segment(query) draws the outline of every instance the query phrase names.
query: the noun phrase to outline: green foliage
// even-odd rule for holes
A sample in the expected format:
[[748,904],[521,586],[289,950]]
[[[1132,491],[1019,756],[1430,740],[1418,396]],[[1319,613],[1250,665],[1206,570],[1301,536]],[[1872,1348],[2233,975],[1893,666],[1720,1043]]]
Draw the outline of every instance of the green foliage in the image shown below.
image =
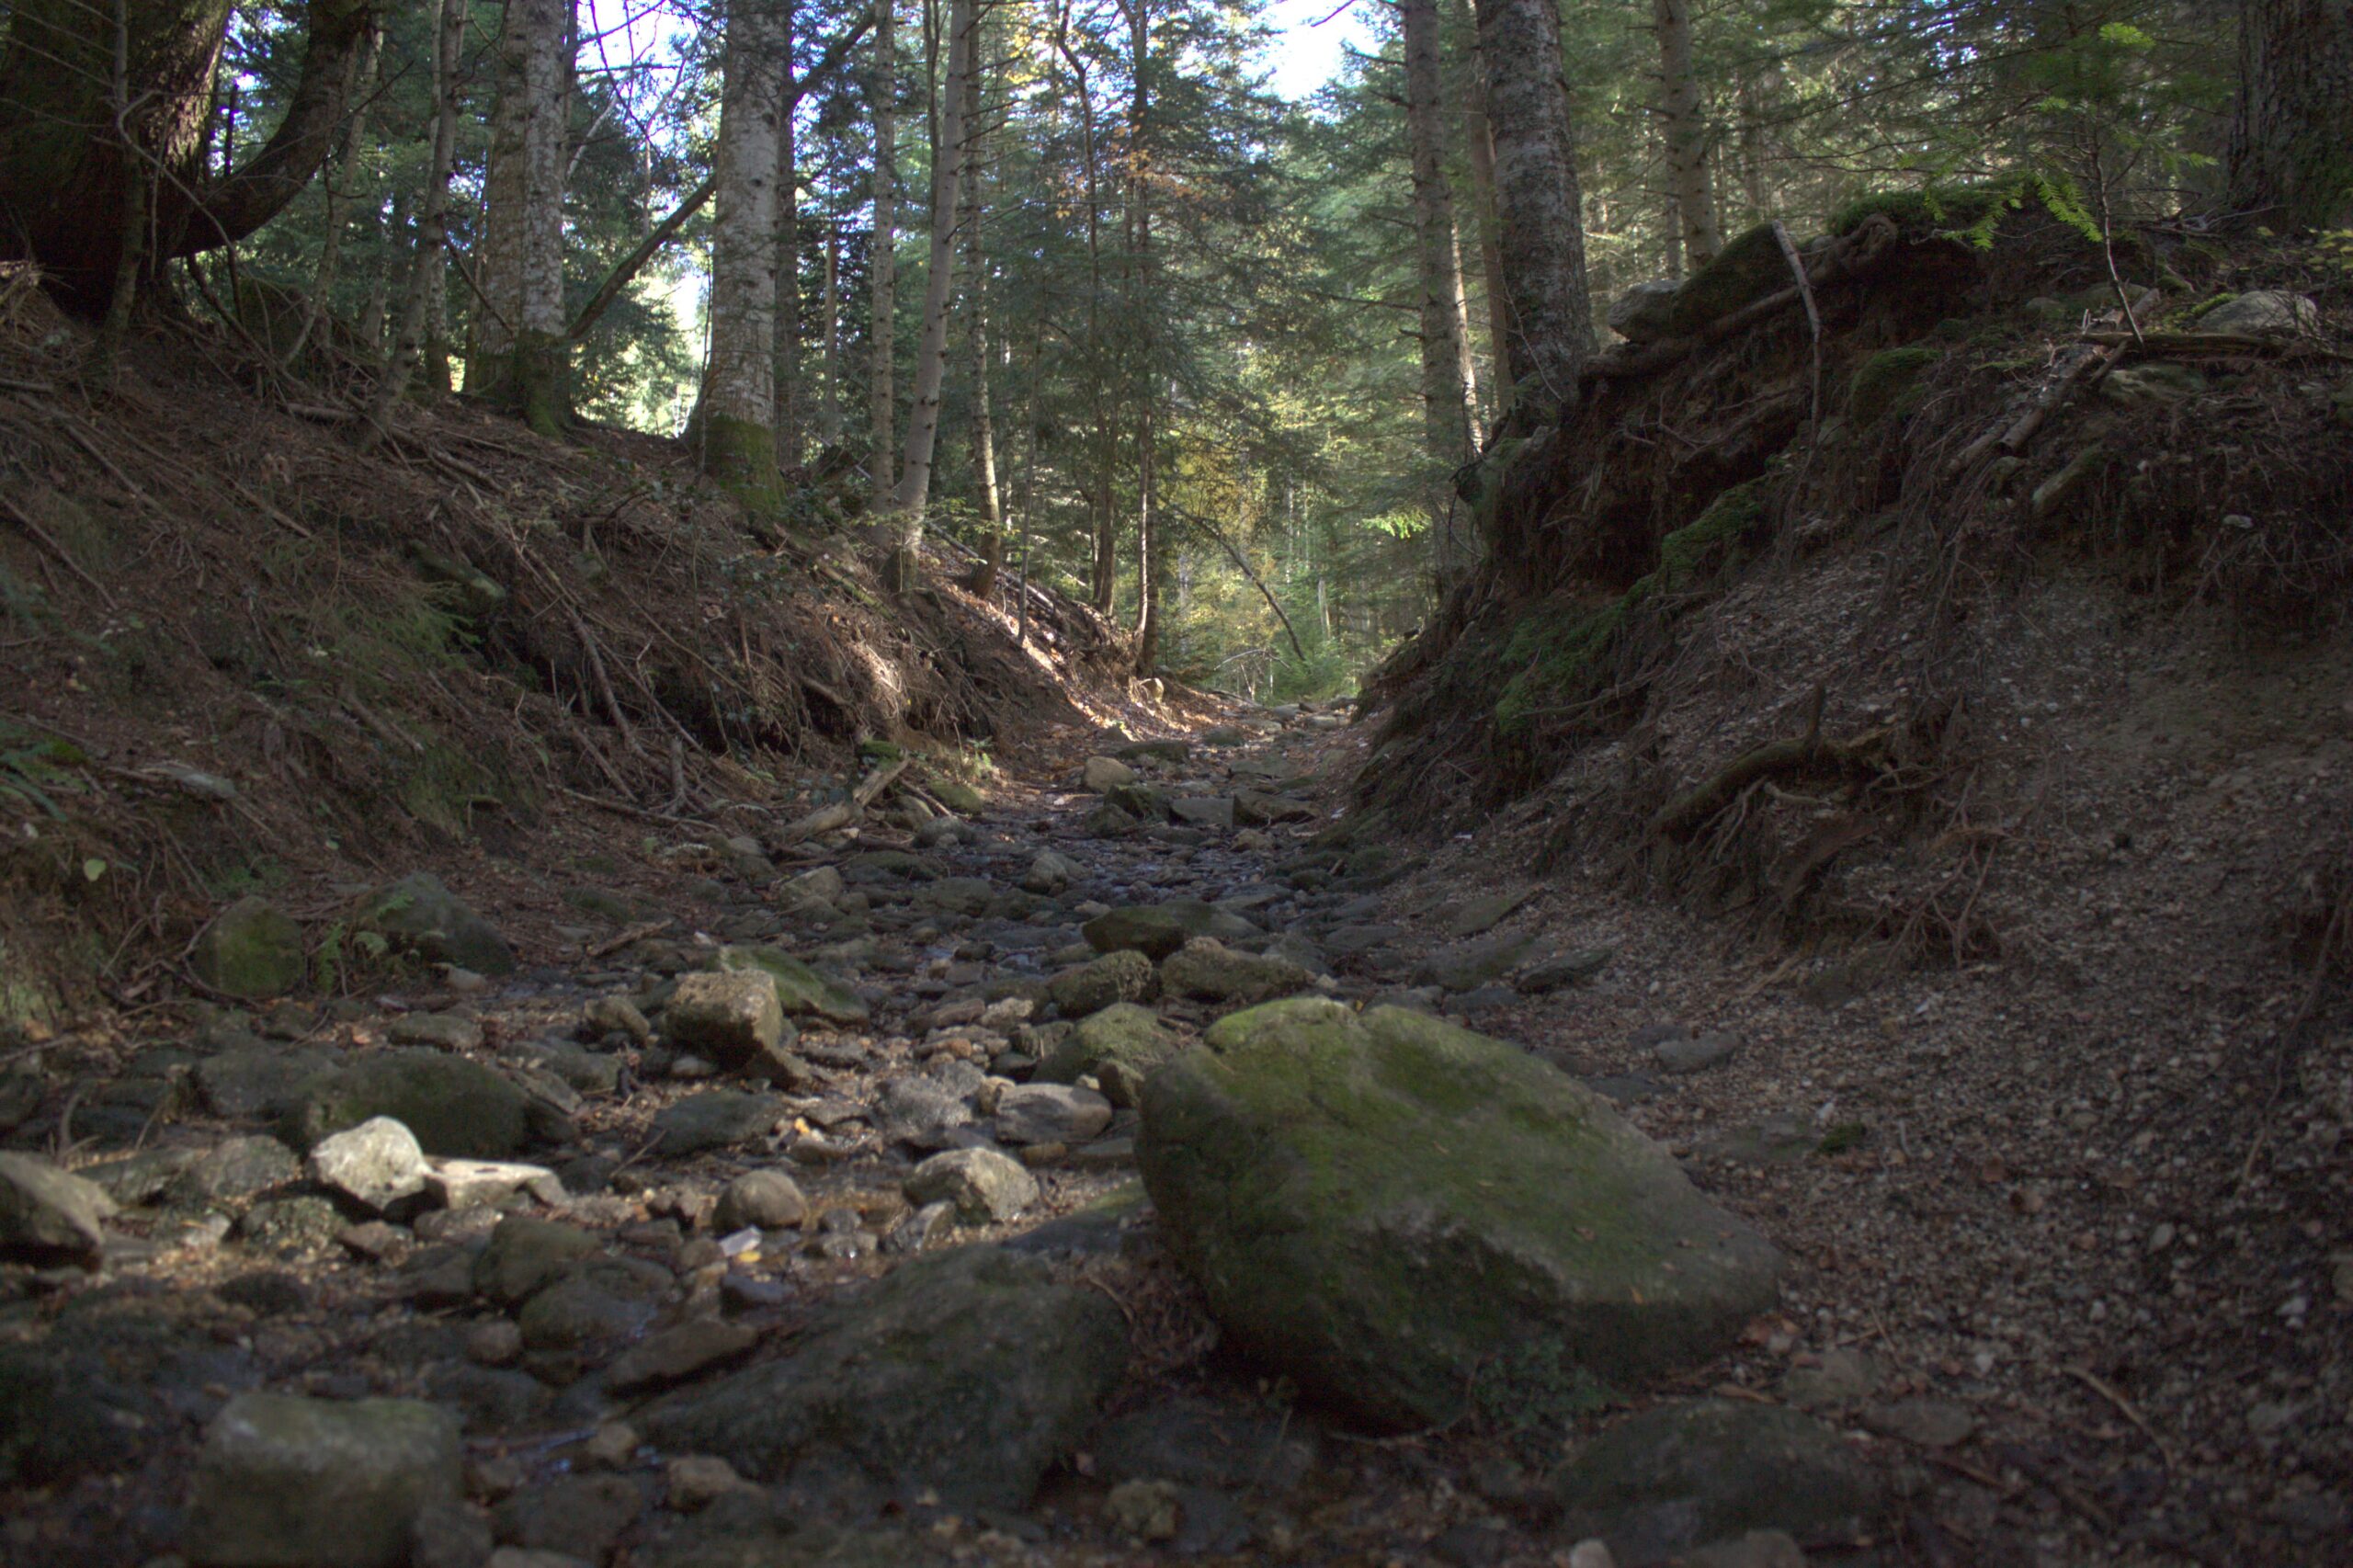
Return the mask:
[[1597,1415],[1618,1401],[1613,1392],[1588,1370],[1574,1363],[1561,1341],[1536,1337],[1511,1345],[1493,1361],[1481,1367],[1472,1384],[1472,1407],[1481,1423],[1517,1452],[1536,1462],[1548,1462],[1558,1456],[1563,1437],[1583,1421]]

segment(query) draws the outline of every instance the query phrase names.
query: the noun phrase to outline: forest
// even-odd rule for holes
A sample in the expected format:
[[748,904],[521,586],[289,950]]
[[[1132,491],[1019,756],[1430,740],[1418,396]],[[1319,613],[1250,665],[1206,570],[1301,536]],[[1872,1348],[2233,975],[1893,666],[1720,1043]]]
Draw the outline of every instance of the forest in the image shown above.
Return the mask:
[[858,1568],[1181,1562],[1516,1568],[1870,1568],[2336,1562],[2353,1536],[2353,9],[2333,0],[0,0],[0,1561],[63,1568]]

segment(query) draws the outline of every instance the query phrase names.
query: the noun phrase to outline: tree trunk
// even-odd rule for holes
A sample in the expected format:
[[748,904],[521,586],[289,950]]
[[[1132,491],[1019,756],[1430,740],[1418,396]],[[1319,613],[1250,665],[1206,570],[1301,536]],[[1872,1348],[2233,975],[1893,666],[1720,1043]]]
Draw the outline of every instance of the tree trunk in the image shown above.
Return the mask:
[[1471,443],[1475,452],[1480,431],[1482,397],[1470,324],[1471,318],[1463,267],[1459,215],[1450,211],[1447,243],[1452,284],[1451,315],[1461,378],[1465,395]]
[[311,291],[310,311],[301,334],[303,339],[324,339],[330,312],[327,297],[335,281],[346,222],[338,214],[338,199],[355,183],[365,148],[366,124],[382,40],[381,29],[374,29],[350,64],[345,95],[351,107],[340,155],[327,165],[320,181],[324,201],[322,248]]
[[967,307],[972,399],[972,444],[983,531],[982,559],[972,581],[972,592],[986,600],[994,596],[1005,562],[1006,545],[990,399],[991,354],[986,298],[987,261],[983,239],[982,133],[978,28],[976,23],[972,65],[965,76],[964,121],[968,149],[963,160],[961,189],[968,264]]
[[894,0],[875,0],[874,60],[870,92],[874,154],[872,183],[873,224],[870,265],[871,291],[870,410],[872,449],[870,461],[873,498],[878,510],[889,507],[895,489],[896,447],[893,372],[895,295],[895,219],[893,209],[896,181],[895,51]]
[[416,246],[391,358],[369,408],[369,429],[381,433],[435,332],[434,313],[446,261],[449,184],[454,161],[460,86],[458,78],[467,18],[468,0],[439,0],[434,80],[436,114],[431,160],[421,204]]
[[569,0],[507,0],[499,53],[499,91],[485,187],[481,312],[467,385],[496,407],[519,415],[542,434],[556,435],[569,419],[568,352],[563,295],[563,186]]
[[[1553,0],[1477,0],[1478,24],[1487,71],[1501,229],[1499,259],[1513,321],[1509,364],[1520,411],[1540,419],[1574,400],[1577,372],[1592,349],[1592,332],[1573,133],[1563,72],[1558,11]],[[1531,395],[1540,406],[1525,407]]]
[[1108,615],[1115,602],[1117,562],[1115,526],[1111,500],[1114,435],[1109,397],[1105,384],[1100,320],[1102,277],[1100,252],[1100,186],[1097,140],[1089,77],[1085,62],[1069,40],[1068,3],[1056,6],[1055,48],[1074,76],[1080,117],[1088,275],[1085,352],[1090,403],[1095,412],[1095,483],[1081,487],[1088,504],[1091,545],[1090,603],[1098,614]]
[[780,0],[780,51],[779,64],[781,90],[779,114],[776,183],[777,217],[775,314],[774,420],[778,462],[786,468],[799,465],[802,456],[801,293],[796,126],[797,94],[792,77],[792,50],[796,21],[792,0]]
[[1654,16],[1661,62],[1660,116],[1671,190],[1677,209],[1685,263],[1693,272],[1706,266],[1722,250],[1722,241],[1707,157],[1708,135],[1699,85],[1695,74],[1688,0],[1654,0]]
[[1487,71],[1483,49],[1477,44],[1474,26],[1473,56],[1464,120],[1464,136],[1479,234],[1495,419],[1501,420],[1509,410],[1512,396],[1511,333],[1508,293],[1504,285],[1500,246],[1501,227],[1495,189],[1494,133],[1487,108]]
[[1127,275],[1130,291],[1128,312],[1135,334],[1139,373],[1135,379],[1138,507],[1138,613],[1134,667],[1138,676],[1151,676],[1156,668],[1161,631],[1162,575],[1157,536],[1155,395],[1157,374],[1152,310],[1150,184],[1152,153],[1149,54],[1152,0],[1119,0],[1130,23],[1132,80],[1129,133],[1128,203],[1130,229]]
[[939,415],[949,314],[955,273],[955,222],[964,144],[965,80],[974,68],[975,0],[953,0],[949,17],[949,63],[937,125],[938,140],[932,151],[932,186],[928,267],[910,415],[899,479],[886,527],[889,548],[888,577],[901,593],[912,586],[922,538]]
[[782,102],[783,17],[778,0],[730,0],[726,10],[724,74],[714,182],[709,357],[694,430],[703,471],[756,502],[773,502],[779,490],[774,427],[778,248],[779,125]]
[[2353,222],[2353,8],[2344,0],[2243,0],[2239,91],[2227,162],[2227,204],[2234,212],[2279,231],[2339,228]]
[[1738,85],[1739,141],[1742,185],[1748,223],[1764,222],[1769,215],[1767,176],[1768,134],[1765,118],[1768,109],[1768,94],[1779,86],[1779,69],[1777,65],[1743,70]]
[[1411,166],[1419,281],[1420,353],[1427,439],[1431,456],[1450,470],[1473,456],[1472,427],[1474,416],[1462,370],[1465,330],[1459,310],[1461,286],[1455,251],[1453,207],[1442,163],[1438,20],[1436,0],[1402,0]]
[[827,449],[839,446],[842,437],[842,421],[839,397],[840,375],[840,301],[839,284],[840,234],[837,223],[828,218],[822,289],[824,382],[821,391],[820,417],[820,444]]
[[[0,62],[0,246],[40,264],[46,284],[67,309],[93,318],[107,311],[126,252],[141,252],[141,267],[151,276],[165,260],[241,240],[284,208],[307,184],[329,152],[344,117],[350,66],[377,24],[379,0],[312,0],[303,62],[282,121],[265,145],[240,167],[209,179],[203,155],[217,64],[232,6],[223,0],[22,0],[12,6]],[[116,22],[124,37],[125,124],[118,131],[114,104]],[[152,244],[133,244],[127,216],[136,206]]]

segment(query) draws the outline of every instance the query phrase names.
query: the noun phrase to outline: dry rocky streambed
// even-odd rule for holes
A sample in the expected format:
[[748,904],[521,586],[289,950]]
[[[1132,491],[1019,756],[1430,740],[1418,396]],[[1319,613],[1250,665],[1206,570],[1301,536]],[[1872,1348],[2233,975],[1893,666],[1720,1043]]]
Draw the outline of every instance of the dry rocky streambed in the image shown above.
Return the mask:
[[[143,1044],[67,1109],[63,1161],[0,1153],[0,1465],[7,1562],[544,1568],[1141,1562],[1770,1564],[1913,1561],[1900,1522],[1922,1467],[1776,1400],[1721,1397],[1722,1357],[1772,1332],[1781,1260],[1770,1238],[1705,1194],[1599,1090],[1461,1022],[1520,996],[1586,984],[1611,958],[1494,934],[1512,900],[1471,901],[1449,946],[1400,949],[1381,917],[1395,859],[1384,846],[1317,851],[1314,758],[1338,718],[1291,710],[1176,742],[1098,737],[1082,767],[1050,783],[847,842],[704,848],[733,910],[707,936],[677,926],[561,967],[519,967],[503,937],[423,875],[392,886],[364,923],[417,958],[408,987],[371,999],[223,1010],[196,1033]],[[284,923],[253,904],[221,922],[196,958],[224,985],[267,983]],[[36,1091],[18,1094],[17,1149],[57,1145]]]

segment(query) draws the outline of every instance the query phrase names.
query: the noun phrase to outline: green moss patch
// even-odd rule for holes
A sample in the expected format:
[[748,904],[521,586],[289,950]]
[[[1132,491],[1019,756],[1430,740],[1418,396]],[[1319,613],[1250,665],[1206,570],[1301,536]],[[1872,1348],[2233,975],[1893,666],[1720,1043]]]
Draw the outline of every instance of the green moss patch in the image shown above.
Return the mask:
[[1873,216],[1885,215],[1904,230],[1927,230],[1960,233],[1980,231],[2005,211],[2022,207],[2028,193],[2024,182],[2016,179],[1960,186],[1938,186],[1864,194],[1846,203],[1832,214],[1827,228],[1830,234],[1840,237],[1854,232]]
[[1891,413],[1908,412],[1920,378],[1943,358],[1942,351],[1930,347],[1917,345],[1886,349],[1873,356],[1855,371],[1849,385],[1848,414],[1855,429],[1867,432]]

